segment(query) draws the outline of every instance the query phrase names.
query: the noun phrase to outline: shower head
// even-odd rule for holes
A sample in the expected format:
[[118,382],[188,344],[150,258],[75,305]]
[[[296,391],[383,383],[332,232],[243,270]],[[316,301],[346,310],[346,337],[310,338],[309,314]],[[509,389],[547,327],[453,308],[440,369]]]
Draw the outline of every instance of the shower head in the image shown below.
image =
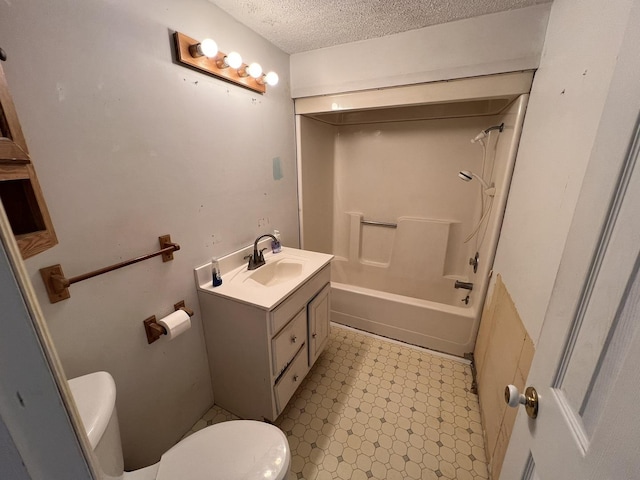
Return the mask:
[[458,174],[459,178],[467,182],[471,181],[474,177],[475,178],[481,183],[485,190],[491,188],[486,182],[483,178],[472,172],[468,171],[460,171]]
[[472,180],[473,176],[474,175],[470,172],[466,171],[460,171],[458,174],[459,177],[463,180],[468,182],[468,181]]
[[485,131],[481,131],[481,132],[472,139],[471,138],[471,143],[475,143],[481,140],[487,136],[487,132],[486,134]]

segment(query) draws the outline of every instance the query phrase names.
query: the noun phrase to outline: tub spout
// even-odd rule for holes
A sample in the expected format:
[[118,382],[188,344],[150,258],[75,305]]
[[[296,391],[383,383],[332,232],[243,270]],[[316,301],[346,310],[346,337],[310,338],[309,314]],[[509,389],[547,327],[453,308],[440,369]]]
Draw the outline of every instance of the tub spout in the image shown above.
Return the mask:
[[454,287],[457,289],[465,289],[470,291],[473,290],[473,283],[471,282],[464,282],[456,280],[455,283]]

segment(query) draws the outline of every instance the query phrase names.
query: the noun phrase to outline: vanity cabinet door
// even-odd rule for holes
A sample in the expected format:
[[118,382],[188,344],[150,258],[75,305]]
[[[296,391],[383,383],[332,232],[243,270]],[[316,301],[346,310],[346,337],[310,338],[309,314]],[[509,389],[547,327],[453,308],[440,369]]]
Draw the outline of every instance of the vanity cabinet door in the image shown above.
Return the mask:
[[313,365],[324,348],[327,342],[329,333],[330,309],[330,284],[327,284],[308,305],[309,339],[309,366]]

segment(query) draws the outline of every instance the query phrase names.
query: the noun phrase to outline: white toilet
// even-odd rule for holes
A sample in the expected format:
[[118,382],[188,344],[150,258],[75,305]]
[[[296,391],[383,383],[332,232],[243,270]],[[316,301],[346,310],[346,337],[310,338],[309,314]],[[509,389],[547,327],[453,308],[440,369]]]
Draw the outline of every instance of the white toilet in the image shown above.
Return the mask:
[[120,433],[115,405],[116,389],[112,376],[106,372],[98,372],[69,380],[69,385],[104,479],[141,480],[255,480],[260,479],[281,480],[286,478],[290,467],[291,455],[286,437],[280,429],[267,423],[247,420],[230,421],[207,427],[189,436],[164,453],[158,463],[133,472],[124,472]]

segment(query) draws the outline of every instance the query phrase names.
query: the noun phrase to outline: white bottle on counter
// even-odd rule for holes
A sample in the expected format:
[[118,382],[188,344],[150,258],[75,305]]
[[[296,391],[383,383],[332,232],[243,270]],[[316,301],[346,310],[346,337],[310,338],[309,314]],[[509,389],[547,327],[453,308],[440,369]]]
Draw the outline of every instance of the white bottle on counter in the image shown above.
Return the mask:
[[212,286],[215,287],[222,285],[222,281],[219,263],[217,259],[213,257],[212,262]]

